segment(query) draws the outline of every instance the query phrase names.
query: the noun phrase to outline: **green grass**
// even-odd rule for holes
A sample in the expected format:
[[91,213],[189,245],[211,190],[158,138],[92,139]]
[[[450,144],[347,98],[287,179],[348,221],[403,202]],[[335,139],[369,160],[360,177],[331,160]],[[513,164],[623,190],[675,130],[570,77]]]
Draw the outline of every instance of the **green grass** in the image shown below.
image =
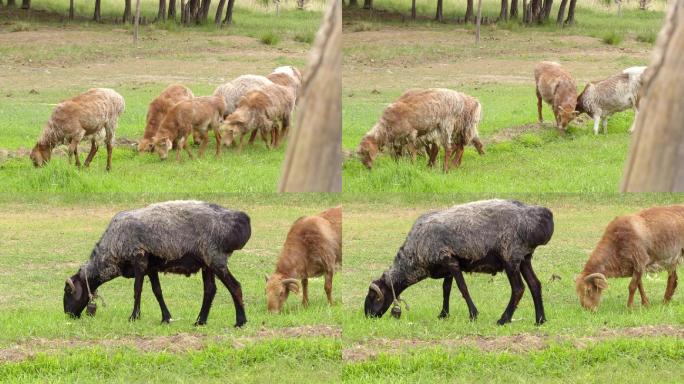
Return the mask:
[[[277,45],[280,41],[280,37],[276,34],[272,32],[267,32],[263,34],[262,34],[260,38],[260,40],[263,44],[268,45]],[[296,36],[295,39],[296,41]]]
[[602,40],[605,44],[612,45],[618,45],[623,41],[623,37],[619,34],[613,31],[609,32],[608,32],[603,36]]

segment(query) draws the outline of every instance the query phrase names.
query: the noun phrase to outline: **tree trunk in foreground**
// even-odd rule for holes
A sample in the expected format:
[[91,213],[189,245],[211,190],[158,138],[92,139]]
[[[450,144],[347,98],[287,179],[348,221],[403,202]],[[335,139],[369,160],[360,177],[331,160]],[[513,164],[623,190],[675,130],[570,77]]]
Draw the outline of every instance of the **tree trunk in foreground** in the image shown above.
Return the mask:
[[341,130],[342,124],[341,101],[341,74],[342,58],[341,41],[342,31],[341,0],[331,0],[309,56],[309,63],[304,71],[305,79],[298,102],[295,125],[289,141],[278,190],[282,192],[340,192],[342,184],[341,171]]
[[684,45],[684,0],[675,0],[657,40],[650,64],[644,75],[638,117],[635,123],[633,136],[620,191],[627,192],[684,192],[684,87],[678,85],[684,84]]

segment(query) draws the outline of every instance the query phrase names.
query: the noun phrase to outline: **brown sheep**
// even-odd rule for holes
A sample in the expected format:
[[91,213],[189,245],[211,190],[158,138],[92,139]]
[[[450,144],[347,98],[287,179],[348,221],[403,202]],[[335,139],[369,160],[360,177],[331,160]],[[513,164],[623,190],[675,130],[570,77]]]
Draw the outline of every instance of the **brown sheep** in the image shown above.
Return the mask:
[[73,153],[76,165],[81,166],[78,150],[79,143],[85,139],[91,139],[91,149],[83,165],[87,168],[98,150],[97,140],[103,135],[107,148],[107,162],[106,169],[111,171],[111,158],[115,133],[118,119],[125,108],[125,102],[123,97],[112,89],[104,88],[93,88],[84,93],[60,103],[56,106],[41,135],[31,152],[30,157],[36,167],[42,166],[50,160],[52,150],[58,145],[63,143],[68,145],[69,162]]
[[292,66],[283,66],[275,69],[272,73],[267,76],[268,79],[274,83],[291,88],[294,92],[297,97],[299,94],[299,89],[302,83],[302,74],[296,67]]
[[565,130],[570,122],[580,114],[575,111],[577,99],[577,91],[575,83],[571,75],[558,63],[554,62],[542,61],[535,66],[534,73],[535,79],[539,122],[543,123],[542,110],[542,100],[551,105],[555,118],[558,130]]
[[641,280],[644,273],[651,271],[666,270],[669,274],[664,299],[665,303],[671,300],[677,285],[677,265],[683,261],[684,243],[684,205],[672,205],[674,206],[655,207],[644,210],[637,213],[618,217],[608,224],[602,237],[586,264],[583,271],[576,279],[576,289],[581,305],[586,308],[594,311],[598,308],[603,291],[607,288],[607,278],[616,277],[631,277],[627,307],[632,307],[635,290],[639,289],[642,305],[649,304]]
[[166,159],[170,150],[176,147],[176,159],[180,162],[180,151],[184,148],[192,160],[193,156],[187,145],[187,138],[191,132],[196,131],[201,138],[201,142],[198,155],[202,157],[208,143],[208,130],[213,129],[217,143],[216,150],[216,157],[221,154],[220,135],[218,129],[225,111],[225,101],[220,96],[206,96],[204,97],[196,97],[190,100],[183,101],[175,105],[166,115],[153,139],[154,147],[162,160]]
[[299,293],[299,280],[300,278],[303,294],[302,305],[306,307],[308,303],[308,278],[325,275],[325,287],[328,303],[332,306],[332,280],[335,269],[341,265],[342,259],[341,245],[342,237],[342,207],[335,207],[327,210],[317,215],[300,218],[293,224],[288,234],[278,260],[275,271],[271,276],[266,278],[266,293],[268,311],[276,313],[280,311],[290,292]]
[[269,146],[267,138],[270,134],[270,147],[278,148],[280,137],[278,129],[278,121],[282,126],[280,132],[284,134],[288,130],[295,101],[295,94],[290,88],[275,84],[271,84],[250,92],[240,99],[237,109],[226,118],[221,128],[221,134],[223,138],[223,144],[230,147],[236,136],[240,136],[239,151],[241,151],[243,143],[243,136],[250,131],[258,131]]
[[481,116],[481,105],[475,98],[453,90],[438,88],[430,89],[413,89],[406,92],[397,100],[385,109],[381,118],[363,138],[357,150],[358,155],[365,166],[370,170],[375,158],[383,148],[389,149],[395,158],[401,155],[405,149],[414,157],[417,145],[424,144],[430,160],[428,164],[433,165],[439,150],[439,146],[445,147],[444,171],[448,172],[450,164],[458,166],[462,155],[463,146],[473,143],[481,154],[484,154],[477,129]]
[[167,87],[149,104],[146,121],[146,125],[143,137],[138,144],[138,152],[148,152],[153,150],[154,146],[152,140],[167,112],[175,105],[179,102],[192,99],[194,96],[190,89],[180,84],[172,84]]

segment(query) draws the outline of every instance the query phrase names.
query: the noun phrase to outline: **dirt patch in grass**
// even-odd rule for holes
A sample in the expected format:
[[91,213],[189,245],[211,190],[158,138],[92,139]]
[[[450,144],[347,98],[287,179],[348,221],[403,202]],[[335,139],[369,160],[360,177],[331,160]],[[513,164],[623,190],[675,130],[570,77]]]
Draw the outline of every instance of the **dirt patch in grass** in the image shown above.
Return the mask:
[[143,352],[157,352],[182,353],[194,350],[200,350],[210,343],[232,341],[232,346],[237,349],[265,340],[280,338],[318,337],[341,338],[341,327],[326,325],[307,325],[309,326],[292,327],[273,329],[261,328],[253,336],[237,337],[183,333],[167,336],[139,337],[125,337],[118,339],[97,339],[93,340],[75,339],[57,339],[31,338],[11,346],[0,349],[0,362],[15,362],[33,358],[39,353],[55,354],[77,348],[90,348],[97,347],[106,349],[121,348],[133,348]]
[[462,347],[474,347],[486,352],[500,352],[525,353],[537,350],[541,350],[553,343],[570,343],[580,349],[597,342],[613,338],[667,337],[684,339],[684,326],[656,325],[629,328],[605,329],[592,336],[582,336],[578,337],[563,335],[525,334],[505,336],[466,336],[456,339],[434,340],[408,339],[377,339],[355,344],[343,350],[343,359],[347,361],[360,361],[375,358],[381,353],[403,353],[418,348],[442,347],[449,349],[454,349]]

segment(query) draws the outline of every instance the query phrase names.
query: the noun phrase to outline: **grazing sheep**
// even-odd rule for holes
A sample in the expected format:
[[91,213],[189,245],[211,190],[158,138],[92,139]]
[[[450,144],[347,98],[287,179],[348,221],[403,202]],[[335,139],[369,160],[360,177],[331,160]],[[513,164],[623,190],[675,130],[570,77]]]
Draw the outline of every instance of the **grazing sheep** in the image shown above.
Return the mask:
[[284,66],[276,68],[271,74],[266,77],[273,83],[289,87],[294,91],[296,97],[299,95],[299,89],[302,83],[302,76],[300,71],[296,67],[290,66]]
[[542,110],[542,100],[551,105],[556,121],[556,125],[559,130],[565,130],[567,126],[578,114],[575,110],[577,99],[577,92],[575,83],[571,75],[558,63],[554,62],[542,61],[535,66],[534,74],[535,78],[539,122],[543,123]]
[[143,137],[138,144],[138,152],[148,152],[153,150],[154,146],[152,140],[165,116],[170,109],[179,102],[191,99],[195,97],[190,89],[180,84],[173,84],[164,89],[161,94],[150,103],[148,109],[145,128]]
[[40,137],[31,152],[30,157],[36,167],[42,166],[50,160],[52,151],[56,146],[63,143],[68,145],[69,162],[73,153],[76,165],[81,166],[78,150],[79,143],[85,139],[91,139],[91,148],[83,166],[88,167],[98,149],[98,141],[103,135],[107,148],[107,162],[106,169],[111,171],[111,159],[116,128],[118,119],[125,109],[125,102],[123,97],[112,89],[102,88],[94,88],[73,98],[63,101],[56,106]]
[[208,130],[212,129],[215,135],[216,143],[216,157],[221,154],[221,138],[219,129],[225,110],[225,103],[223,98],[216,96],[205,96],[183,101],[173,106],[166,115],[153,139],[153,144],[161,159],[166,159],[170,150],[176,147],[176,160],[180,161],[180,151],[184,148],[192,160],[193,156],[187,145],[187,137],[193,131],[197,132],[200,138],[199,156],[202,157],[208,143]]
[[582,272],[576,279],[576,291],[582,306],[587,309],[596,310],[599,306],[602,294],[607,287],[607,278],[618,277],[632,277],[629,287],[628,307],[632,307],[635,290],[639,288],[642,304],[647,306],[648,302],[641,280],[644,272],[668,270],[668,278],[664,301],[669,302],[673,295],[677,284],[676,266],[684,261],[684,204],[646,209],[635,214],[621,216],[616,218],[608,224],[601,239],[592,253]]
[[223,97],[226,107],[224,118],[235,111],[241,98],[251,91],[258,89],[264,86],[273,84],[268,78],[258,75],[242,75],[233,80],[222,85],[216,88],[213,95]]
[[472,142],[478,148],[478,152],[483,153],[477,129],[481,114],[481,105],[475,98],[453,90],[437,88],[430,89],[412,89],[404,93],[400,98],[385,109],[381,118],[363,138],[356,152],[364,165],[370,170],[375,158],[383,148],[389,148],[396,159],[406,149],[414,157],[417,145],[425,145],[432,165],[439,151],[439,146],[445,147],[444,172],[448,171],[449,163],[460,164],[463,146]]
[[524,292],[521,274],[530,289],[534,302],[537,325],[545,322],[540,283],[532,269],[531,258],[536,247],[548,243],[553,233],[554,226],[552,212],[544,207],[524,204],[516,201],[496,200],[485,200],[454,206],[446,210],[428,213],[418,218],[396,256],[393,264],[381,277],[370,284],[364,307],[366,316],[381,317],[397,297],[408,287],[426,278],[443,278],[443,306],[439,318],[449,316],[449,299],[453,277],[467,304],[471,319],[476,319],[478,312],[470,297],[462,272],[475,272],[495,274],[505,270],[511,286],[511,296],[508,306],[498,321],[500,325],[510,322],[514,311]]
[[299,218],[292,226],[288,234],[277,262],[275,271],[270,277],[266,277],[266,293],[268,311],[276,313],[280,311],[290,292],[299,292],[299,279],[303,289],[303,306],[308,306],[308,278],[325,275],[325,287],[328,303],[332,305],[332,281],[335,270],[341,264],[342,258],[341,246],[342,234],[342,210],[340,206],[325,211],[317,215]]
[[163,324],[171,321],[171,315],[163,299],[158,272],[190,275],[202,270],[204,296],[201,309],[195,325],[205,325],[216,291],[214,275],[224,284],[231,294],[236,310],[236,327],[242,326],[246,320],[240,283],[233,277],[227,266],[227,260],[235,250],[242,249],[251,236],[250,218],[244,212],[229,210],[216,205],[198,201],[169,201],[134,210],[121,212],[114,216],[108,227],[93,249],[89,260],[77,273],[66,280],[64,292],[64,312],[78,318],[101,285],[119,276],[134,278],[134,307],[129,319],[133,321],[140,317],[140,301],[144,276],[149,277],[153,292],[161,308]]
[[[295,95],[292,89],[276,84],[271,84],[246,94],[240,101],[236,110],[226,118],[221,128],[221,134],[225,145],[229,147],[238,135],[239,137],[239,151],[241,151],[243,143],[243,136],[250,131],[258,131],[269,147],[267,138],[270,133],[270,147],[278,147],[281,137],[287,132],[295,102]],[[279,135],[278,125],[279,121],[282,126]],[[253,138],[255,133],[253,133],[250,142]]]
[[[577,99],[576,109],[578,113],[586,113],[594,119],[594,124],[593,131],[595,135],[599,133],[599,121],[602,121],[604,134],[607,134],[607,120],[609,116],[617,112],[623,111],[629,108],[633,108],[635,113],[634,121],[636,119],[638,111],[639,92],[642,84],[641,79],[645,67],[631,67],[621,73],[600,81],[594,81],[587,84],[582,92]],[[633,132],[633,124],[630,131]]]

